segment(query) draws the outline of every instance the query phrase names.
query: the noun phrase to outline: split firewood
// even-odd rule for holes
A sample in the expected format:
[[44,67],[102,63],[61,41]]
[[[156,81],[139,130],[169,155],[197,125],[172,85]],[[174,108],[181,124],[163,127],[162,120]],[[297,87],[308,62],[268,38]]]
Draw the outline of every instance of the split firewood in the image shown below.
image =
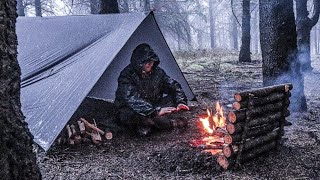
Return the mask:
[[80,118],[80,119],[84,124],[85,126],[93,130],[98,132],[99,134],[104,135],[105,135],[105,132],[97,127],[93,124],[89,123],[88,121],[83,118]]
[[72,131],[69,124],[67,124],[66,127],[67,132],[68,136],[68,140],[70,145],[74,145],[75,143],[73,137]]
[[250,93],[254,95],[256,97],[264,97],[272,93],[277,93],[275,92],[283,93],[288,92],[293,88],[292,84],[281,84],[283,85],[278,85],[266,87],[261,88],[252,90],[245,91],[239,92],[234,95],[234,99],[239,102],[242,101],[247,100],[249,96]]
[[79,121],[77,121],[79,127],[80,133],[81,134],[85,134],[85,126],[83,122]]
[[86,134],[89,135],[90,135],[91,139],[94,144],[100,144],[102,140],[100,134],[97,132],[93,130],[91,131],[93,132],[90,132],[86,131]]
[[76,126],[72,124],[70,127],[71,127],[72,135],[74,138],[74,144],[81,144],[81,137],[77,132],[75,127]]
[[73,137],[72,135],[74,134],[72,132],[69,124],[67,124],[66,127],[67,132],[68,136],[69,139]]

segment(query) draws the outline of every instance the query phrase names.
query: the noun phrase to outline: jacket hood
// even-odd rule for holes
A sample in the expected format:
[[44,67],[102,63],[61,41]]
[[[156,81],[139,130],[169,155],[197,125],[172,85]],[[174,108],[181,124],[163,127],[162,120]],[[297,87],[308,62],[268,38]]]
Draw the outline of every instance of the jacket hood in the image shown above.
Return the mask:
[[142,70],[143,64],[151,59],[155,62],[153,66],[153,69],[157,67],[158,66],[160,62],[159,58],[152,48],[148,44],[144,43],[140,44],[133,50],[133,52],[131,58],[131,64],[138,72],[142,72]]

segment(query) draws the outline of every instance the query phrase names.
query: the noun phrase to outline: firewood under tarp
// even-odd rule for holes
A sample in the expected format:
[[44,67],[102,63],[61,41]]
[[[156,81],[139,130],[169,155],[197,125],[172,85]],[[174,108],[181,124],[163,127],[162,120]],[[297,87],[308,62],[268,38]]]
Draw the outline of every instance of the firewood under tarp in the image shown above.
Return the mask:
[[273,86],[265,87],[257,89],[245,91],[239,92],[234,95],[234,99],[239,102],[242,101],[244,101],[248,99],[250,93],[254,95],[256,97],[264,97],[269,95],[272,93],[277,93],[275,92],[284,93],[289,91],[293,88],[292,84],[280,84],[282,85],[277,85]]

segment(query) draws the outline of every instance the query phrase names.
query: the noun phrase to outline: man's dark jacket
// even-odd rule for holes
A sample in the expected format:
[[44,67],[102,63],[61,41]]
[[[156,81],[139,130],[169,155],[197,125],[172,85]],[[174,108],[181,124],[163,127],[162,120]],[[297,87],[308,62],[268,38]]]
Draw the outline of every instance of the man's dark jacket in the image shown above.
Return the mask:
[[[155,53],[153,49],[147,44],[143,43],[136,47],[132,55],[130,64],[122,71],[118,79],[118,87],[116,92],[116,96],[115,103],[119,108],[129,108],[134,111],[141,115],[146,116],[152,117],[157,115],[157,111],[160,109],[157,105],[163,97],[165,93],[166,94],[173,97],[173,103],[177,104],[181,103],[183,104],[187,104],[187,99],[179,83],[171,78],[166,74],[164,70],[158,67],[160,61],[158,57]],[[151,59],[154,61],[153,69],[152,69],[151,73],[147,74],[142,73],[143,64]]]

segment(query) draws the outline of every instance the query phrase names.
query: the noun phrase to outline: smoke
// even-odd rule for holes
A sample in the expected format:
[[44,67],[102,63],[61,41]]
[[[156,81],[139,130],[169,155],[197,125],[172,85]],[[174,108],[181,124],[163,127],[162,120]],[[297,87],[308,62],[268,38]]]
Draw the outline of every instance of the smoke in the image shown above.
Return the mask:
[[304,76],[301,70],[301,63],[307,61],[303,58],[307,56],[304,54],[298,54],[298,52],[297,51],[293,51],[288,55],[287,62],[289,63],[289,67],[287,71],[281,74],[274,80],[273,84],[279,84],[290,83],[293,85],[293,89],[291,90],[290,105],[290,110],[295,112],[299,112],[306,111],[307,109],[306,99],[304,91]]

